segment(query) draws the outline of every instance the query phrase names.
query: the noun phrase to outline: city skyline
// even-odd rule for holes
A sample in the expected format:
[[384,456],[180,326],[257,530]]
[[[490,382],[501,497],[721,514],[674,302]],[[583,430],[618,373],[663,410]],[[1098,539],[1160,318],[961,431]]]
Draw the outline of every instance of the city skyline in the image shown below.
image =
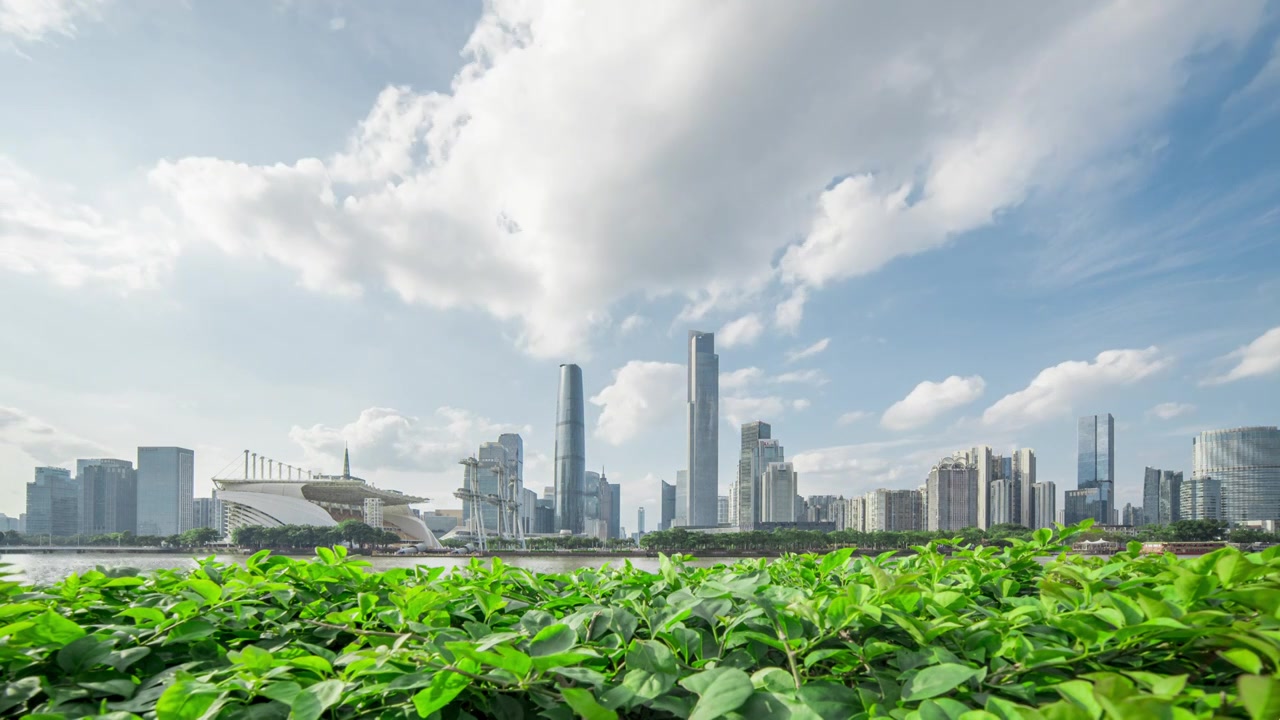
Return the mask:
[[1191,2],[1146,9],[1113,2],[1053,7],[1014,3],[989,16],[940,7],[923,14],[851,3],[723,8],[725,27],[756,27],[759,34],[712,33],[698,4],[667,6],[665,43],[704,49],[690,68],[653,63],[647,25],[612,3],[582,7],[383,3],[231,7],[206,0],[149,7],[52,1],[15,7],[67,7],[0,25],[0,76],[7,112],[0,123],[0,307],[9,308],[0,338],[0,513],[20,515],[34,466],[72,467],[77,458],[131,458],[140,444],[194,449],[194,495],[209,496],[212,476],[249,446],[304,468],[335,468],[349,445],[370,478],[457,509],[458,460],[504,433],[520,433],[529,488],[554,482],[556,368],[571,361],[583,370],[583,431],[591,463],[657,526],[661,486],[687,467],[687,331],[714,332],[719,357],[716,496],[727,495],[738,470],[741,423],[770,421],[807,496],[917,487],[942,456],[987,444],[1004,457],[1035,447],[1038,482],[1076,489],[1076,419],[1107,411],[1116,418],[1115,507],[1142,505],[1146,467],[1192,474],[1192,440],[1202,431],[1280,423],[1280,248],[1275,241],[1280,179],[1265,148],[1280,129],[1275,107],[1280,28],[1273,11],[1245,2],[1226,14]]

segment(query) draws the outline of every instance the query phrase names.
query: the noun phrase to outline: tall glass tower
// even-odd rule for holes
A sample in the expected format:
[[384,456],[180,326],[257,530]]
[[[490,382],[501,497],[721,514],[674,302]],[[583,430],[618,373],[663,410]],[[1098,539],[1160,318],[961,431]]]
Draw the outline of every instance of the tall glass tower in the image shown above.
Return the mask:
[[555,490],[555,531],[569,530],[574,533],[584,532],[582,498],[585,481],[585,434],[583,382],[581,368],[575,364],[561,364],[560,371],[554,462],[555,466],[554,486]]
[[1280,428],[1272,427],[1246,427],[1202,432],[1193,441],[1193,481],[1205,485],[1203,481],[1212,479],[1220,487],[1221,505],[1221,519],[1231,523],[1259,520],[1280,520]]
[[1090,492],[1083,517],[1066,517],[1068,523],[1078,522],[1090,516],[1099,524],[1111,524],[1113,520],[1114,496],[1114,419],[1111,414],[1080,417],[1078,428],[1078,490],[1097,490],[1096,494]]
[[717,525],[718,495],[718,357],[714,349],[714,334],[690,330],[688,345],[688,391],[687,406],[688,428],[688,472],[685,517],[689,526],[700,527],[713,527]]

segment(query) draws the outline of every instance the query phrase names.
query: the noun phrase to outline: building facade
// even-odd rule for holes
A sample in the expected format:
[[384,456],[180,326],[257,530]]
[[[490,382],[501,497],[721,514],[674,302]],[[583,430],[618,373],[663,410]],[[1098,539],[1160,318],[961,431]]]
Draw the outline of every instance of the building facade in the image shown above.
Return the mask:
[[194,486],[194,451],[177,447],[139,447],[137,451],[137,535],[164,536],[179,534],[192,528],[192,506]]
[[68,470],[60,467],[36,467],[34,473],[34,480],[26,486],[26,534],[35,536],[46,535],[53,537],[71,537],[80,533],[80,489]]
[[1032,494],[1032,486],[1037,482],[1036,471],[1036,458],[1034,450],[1030,448],[1021,448],[1013,452],[1012,459],[1012,471],[1011,476],[1016,487],[1016,503],[1012,513],[1014,522],[1029,528],[1034,528],[1036,524],[1034,516],[1034,504]]
[[193,528],[211,528],[225,534],[225,524],[223,518],[221,502],[217,499],[215,490],[214,496],[207,498],[193,498]]
[[131,460],[103,459],[77,460],[80,495],[81,532],[89,536],[117,533],[137,533],[137,510],[138,500],[136,471]]
[[660,516],[658,530],[669,530],[674,522],[676,506],[676,486],[665,481],[660,481],[661,485],[660,510]]
[[1143,500],[1141,525],[1169,525],[1181,519],[1181,489],[1183,478],[1183,473],[1148,467],[1144,469]]
[[[688,368],[687,426],[688,431],[686,508],[683,515],[688,526],[709,527],[717,524],[719,416],[718,411],[718,389],[719,371],[718,356],[714,350],[714,333],[690,331],[688,339]],[[677,524],[681,516],[681,509],[677,507]]]
[[555,468],[556,520],[556,531],[567,530],[575,534],[584,532],[582,502],[586,471],[583,378],[581,368],[574,364],[561,364],[560,371],[554,462]]
[[1194,478],[1182,484],[1180,492],[1180,504],[1179,515],[1181,520],[1223,520],[1221,482],[1215,477]]
[[771,426],[761,420],[743,424],[741,430],[741,443],[737,477],[735,484],[731,510],[733,524],[741,530],[752,530],[759,519],[759,486],[762,467],[759,463],[758,444],[761,439],[771,439]]
[[761,523],[789,523],[796,522],[795,508],[796,502],[797,475],[790,462],[772,462],[765,466],[761,481]]
[[943,459],[931,469],[926,485],[927,530],[956,530],[977,526],[977,468],[968,463],[966,458],[949,457]]
[[1212,478],[1218,481],[1221,497],[1221,519],[1233,524],[1251,521],[1280,520],[1280,428],[1271,427],[1247,427],[1201,432],[1193,441],[1193,480]]
[[1034,511],[1032,529],[1047,528],[1052,528],[1057,518],[1056,489],[1056,484],[1052,482],[1037,482],[1031,486]]
[[911,531],[924,529],[922,508],[923,504],[921,493],[915,490],[894,490],[881,488],[868,493],[865,500],[866,510],[866,532],[887,531]]
[[1111,414],[1080,417],[1078,424],[1078,449],[1077,490],[1096,490],[1096,493],[1079,495],[1075,504],[1067,503],[1067,522],[1073,524],[1091,516],[1099,524],[1113,524],[1116,515],[1114,501],[1115,455],[1114,419]]
[[646,531],[645,520],[645,510],[643,506],[639,506],[637,509],[637,531],[638,535],[644,535]]
[[729,520],[730,500],[729,496],[717,496],[717,525],[725,525],[729,524]]

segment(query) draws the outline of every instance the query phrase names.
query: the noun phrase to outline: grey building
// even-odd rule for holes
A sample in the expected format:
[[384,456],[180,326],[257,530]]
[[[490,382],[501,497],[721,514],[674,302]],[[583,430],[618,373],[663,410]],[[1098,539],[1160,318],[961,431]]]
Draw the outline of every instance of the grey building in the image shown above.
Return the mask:
[[637,509],[637,534],[642,536],[646,533],[645,522],[645,510],[643,506],[639,506]]
[[717,525],[725,525],[729,524],[729,518],[730,500],[729,496],[717,496]]
[[[796,522],[797,475],[790,462],[770,462],[765,467],[761,479],[761,498],[760,523],[789,523]],[[803,498],[800,505],[803,507]]]
[[1194,478],[1181,484],[1179,516],[1181,520],[1223,520],[1221,482],[1214,477]]
[[1045,528],[1052,528],[1057,518],[1056,494],[1056,485],[1052,482],[1038,482],[1032,485],[1032,504],[1033,508],[1032,529]]
[[670,530],[675,519],[676,501],[676,486],[661,480],[660,517],[658,530]]
[[1280,520],[1280,428],[1270,427],[1245,427],[1202,432],[1193,441],[1193,480],[1213,479],[1218,481],[1221,498],[1221,519],[1233,524],[1249,521]]
[[77,461],[78,482],[80,490],[81,531],[86,535],[99,535],[125,532],[137,534],[137,474],[132,462],[127,460],[103,458]]
[[1012,478],[1016,487],[1016,502],[1013,522],[1028,528],[1035,528],[1032,486],[1037,482],[1036,471],[1036,460],[1035,451],[1030,448],[1022,448],[1015,451],[1012,456]]
[[225,534],[225,525],[223,517],[222,503],[216,498],[216,491],[214,497],[193,499],[193,528],[210,528]]
[[991,502],[991,483],[996,476],[995,469],[996,458],[990,446],[978,446],[971,450],[968,457],[968,461],[975,466],[977,488],[976,519],[978,528],[987,529],[993,524]]
[[1064,492],[1064,524],[1073,525],[1090,518],[1094,519],[1095,524],[1111,524],[1109,520],[1100,519],[1096,514],[1101,502],[1101,491],[1097,488],[1088,488],[1068,491]]
[[894,490],[881,488],[867,494],[865,503],[866,519],[865,532],[890,531],[910,531],[924,529],[922,494],[916,490]]
[[844,525],[838,529],[845,529],[860,532],[866,532],[867,528],[867,497],[865,496],[856,496],[846,500],[847,508],[844,514]]
[[1078,495],[1075,502],[1067,502],[1067,523],[1073,524],[1091,516],[1098,524],[1111,524],[1115,516],[1114,493],[1115,462],[1114,419],[1111,414],[1080,417],[1078,424],[1078,447],[1077,490],[1096,490],[1097,492]]
[[718,357],[714,349],[714,334],[690,330],[688,339],[687,454],[687,475],[685,495],[686,508],[679,507],[680,498],[679,479],[677,493],[677,525],[684,517],[686,525],[697,527],[711,527],[717,525],[719,415],[718,410],[718,384],[719,374]]
[[194,486],[194,451],[177,447],[139,447],[137,458],[137,535],[168,536],[182,533],[192,527],[192,506]]
[[969,527],[976,527],[977,521],[978,477],[977,468],[964,458],[946,457],[931,469],[927,482],[927,529],[932,531],[943,530],[957,530]]
[[79,487],[67,469],[58,467],[36,467],[34,474],[34,481],[26,485],[26,514],[25,533],[29,535],[49,535],[53,537],[71,537],[80,534]]
[[533,532],[539,534],[551,534],[556,532],[555,521],[555,500],[546,498],[539,498],[537,501],[534,514],[534,527]]
[[1183,473],[1148,467],[1144,469],[1143,499],[1141,525],[1167,525],[1181,520],[1181,489],[1183,478]]
[[1142,525],[1143,521],[1143,506],[1134,507],[1131,503],[1126,503],[1122,509],[1121,513],[1120,522],[1122,526],[1134,527]]
[[743,424],[741,430],[741,444],[737,478],[733,500],[736,506],[729,510],[738,528],[742,530],[751,530],[759,520],[758,500],[759,496],[759,484],[762,467],[759,463],[757,448],[760,440],[771,438],[771,426],[761,420]]
[[586,466],[583,380],[581,368],[574,364],[561,364],[560,373],[554,460],[555,465],[556,531],[566,530],[576,534],[584,531],[582,500],[584,493]]
[[620,484],[610,483],[602,476],[601,485],[601,491],[602,505],[607,501],[608,510],[606,516],[607,531],[609,539],[617,539],[622,537],[620,524],[621,516],[621,491]]
[[997,525],[1014,523],[1013,509],[1017,506],[1014,493],[1017,488],[1013,479],[998,478],[990,481],[989,486],[989,504],[990,510],[989,519],[990,523],[989,527]]

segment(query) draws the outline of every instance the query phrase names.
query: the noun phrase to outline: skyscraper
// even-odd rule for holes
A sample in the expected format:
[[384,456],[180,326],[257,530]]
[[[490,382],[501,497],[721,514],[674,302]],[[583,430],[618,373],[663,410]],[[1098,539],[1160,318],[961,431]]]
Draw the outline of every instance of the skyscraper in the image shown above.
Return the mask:
[[729,496],[717,496],[717,525],[724,525],[729,523]]
[[621,537],[621,491],[620,484],[616,483],[608,483],[610,503],[609,526],[610,538],[616,539]]
[[1114,516],[1114,419],[1111,414],[1080,417],[1078,425],[1078,481],[1077,490],[1096,490],[1096,493],[1076,496],[1076,501],[1067,503],[1067,524],[1077,523],[1088,517],[1093,517],[1098,524],[1111,524]]
[[1142,525],[1167,525],[1180,520],[1181,492],[1183,473],[1163,470],[1147,467],[1144,472],[1142,519]]
[[556,531],[583,532],[582,498],[584,490],[586,466],[585,455],[585,435],[583,379],[580,367],[574,364],[561,364],[557,414],[555,453]]
[[1193,480],[1212,478],[1218,482],[1221,500],[1221,519],[1231,523],[1259,520],[1280,520],[1280,428],[1270,427],[1246,427],[1202,432],[1193,441]]
[[193,528],[211,528],[221,532],[225,531],[221,503],[216,496],[216,490],[214,496],[209,498],[193,498]]
[[131,460],[105,459],[77,460],[80,497],[81,531],[87,535],[98,535],[124,532],[137,533],[137,476]]
[[1015,451],[1012,458],[1013,479],[1017,487],[1018,506],[1014,515],[1014,522],[1021,524],[1025,527],[1034,529],[1035,525],[1034,517],[1034,504],[1032,494],[1032,487],[1036,482],[1036,458],[1034,450],[1030,448],[1022,448]]
[[642,536],[645,532],[645,510],[643,506],[639,506],[637,509],[637,533]]
[[[499,442],[485,442],[479,446],[477,458],[478,464],[475,469],[476,492],[486,495],[497,495],[501,494],[502,476],[509,469],[509,458],[506,445]],[[490,503],[482,503],[480,513],[485,532],[491,534],[499,532],[500,527],[498,506]],[[480,527],[472,517],[472,508],[470,503],[463,503],[463,526],[478,532]],[[502,532],[513,532],[513,529],[502,527]]]
[[523,518],[532,514],[532,506],[526,511],[524,502],[523,449],[523,441],[520,435],[515,433],[504,433],[499,436],[498,441],[506,450],[507,457],[506,478],[509,486],[507,490],[509,497],[519,503],[519,510],[518,515]]
[[760,513],[761,523],[788,523],[796,521],[795,507],[796,503],[797,475],[790,462],[771,462],[766,465],[761,477],[761,504]]
[[976,516],[977,527],[987,529],[994,523],[991,518],[992,513],[991,502],[991,483],[995,476],[994,462],[995,458],[991,447],[986,445],[973,448],[969,454],[968,461],[975,466],[977,490],[977,509]]
[[67,469],[58,467],[36,467],[33,481],[26,486],[26,517],[25,532],[30,535],[40,535],[47,534],[53,537],[70,537],[80,533],[79,488]]
[[759,489],[760,477],[763,467],[757,463],[758,455],[757,451],[759,440],[771,438],[771,426],[761,420],[743,424],[741,430],[741,445],[736,487],[733,499],[735,506],[729,510],[737,527],[742,530],[752,530],[760,518],[759,505]]
[[688,474],[685,500],[687,507],[683,514],[689,526],[709,527],[717,525],[718,469],[718,356],[714,350],[714,334],[690,330],[688,341],[688,386],[687,409],[688,444],[687,462]]
[[585,471],[579,500],[581,513],[581,526],[573,532],[578,533],[583,533],[589,536],[603,539],[607,538],[607,525],[602,511],[601,494],[601,474],[594,471]]
[[927,514],[927,529],[932,531],[943,530],[956,530],[976,526],[978,489],[977,468],[962,458],[946,457],[933,467],[927,481],[927,499],[925,503]]
[[139,535],[167,536],[181,533],[193,527],[194,451],[176,447],[139,447],[137,458],[137,522]]
[[1032,485],[1033,515],[1031,529],[1052,528],[1057,517],[1056,496],[1056,485],[1052,482],[1038,482]]
[[661,486],[659,531],[668,530],[673,526],[677,504],[676,497],[676,486],[660,480]]
[[1222,520],[1222,491],[1220,481],[1212,477],[1198,478],[1194,477],[1181,485],[1179,516],[1181,520]]

